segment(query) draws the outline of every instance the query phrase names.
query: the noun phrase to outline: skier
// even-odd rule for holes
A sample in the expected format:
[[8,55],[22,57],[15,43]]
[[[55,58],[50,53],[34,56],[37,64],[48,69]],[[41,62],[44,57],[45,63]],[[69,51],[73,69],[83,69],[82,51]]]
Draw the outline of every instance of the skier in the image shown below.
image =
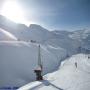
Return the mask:
[[88,59],[90,59],[90,56],[88,56]]
[[88,56],[88,59],[90,59],[90,53]]
[[77,62],[75,62],[75,66],[77,69]]

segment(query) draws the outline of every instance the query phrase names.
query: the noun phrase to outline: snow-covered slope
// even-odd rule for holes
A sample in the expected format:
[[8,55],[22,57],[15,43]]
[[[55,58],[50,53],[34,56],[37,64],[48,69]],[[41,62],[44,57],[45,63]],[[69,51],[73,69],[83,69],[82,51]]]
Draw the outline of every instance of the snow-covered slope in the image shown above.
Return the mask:
[[[90,88],[90,58],[88,58],[88,55],[83,54],[79,54],[77,55],[73,55],[70,59],[69,57],[67,61],[67,59],[63,62],[62,63],[62,64],[59,69],[55,72],[48,74],[44,76],[45,80],[38,82],[40,81],[33,82],[28,84],[24,86],[17,90],[51,90],[49,89],[54,90],[89,90]],[[76,62],[77,64],[77,65],[75,64]]]
[[35,76],[34,75],[33,70],[36,66],[37,62],[37,53],[38,44],[41,44],[41,51],[44,69],[44,73],[43,74],[54,71],[55,70],[60,66],[61,61],[68,56],[70,56],[79,52],[83,52],[80,49],[81,47],[85,54],[88,50],[88,54],[90,51],[90,31],[88,30],[83,30],[71,32],[65,31],[50,31],[46,29],[39,25],[33,24],[31,24],[28,28],[27,26],[23,24],[19,24],[15,23],[0,15],[0,76],[1,74],[0,79],[3,81],[1,82],[0,80],[0,86],[22,86],[22,85],[32,81],[35,80]]
[[80,30],[72,32],[72,34],[69,34],[69,37],[73,39],[79,40],[80,41],[86,38],[90,35],[90,30],[88,29],[84,29],[86,30]]
[[70,32],[64,31],[52,31],[54,32],[50,32],[52,33],[52,37],[45,41],[44,44],[48,45],[47,44],[54,46],[52,47],[60,47],[65,49],[69,55],[71,55],[77,53],[77,49],[80,45],[80,42],[78,40],[74,40],[67,35],[72,34]]
[[68,34],[70,35],[68,36],[74,40],[79,41],[80,45],[79,48],[80,46],[82,50],[80,51],[86,53],[90,53],[90,30],[89,29],[85,30],[87,29],[83,30],[74,31],[72,34]]
[[47,30],[40,26],[41,25],[31,24],[28,28],[26,25],[22,24],[18,24],[13,22],[9,20],[3,16],[0,15],[0,27],[6,30],[16,36],[19,40],[23,40],[28,41],[33,40],[37,42],[42,42],[48,39],[51,35],[51,33]]
[[[77,51],[78,47],[82,47],[84,46],[88,48],[89,48],[89,45],[88,45],[90,42],[90,32],[89,28],[88,30],[79,30],[71,32],[67,31],[51,31],[51,32],[48,30],[39,25],[33,24],[32,24],[28,27],[23,24],[17,24],[9,20],[2,16],[0,16],[0,27],[6,30],[16,36],[18,39],[19,40],[31,41],[31,40],[35,41],[39,43],[44,43],[46,46],[47,44],[57,47],[55,46],[66,49],[67,53],[71,55],[77,53]],[[85,43],[87,42],[88,44]]]
[[17,40],[17,38],[13,35],[7,31],[3,29],[0,28],[0,41],[6,41]]
[[90,53],[90,30],[88,29],[89,30],[84,29],[86,30],[80,30],[71,32],[65,31],[54,31],[50,32],[53,33],[53,37],[48,39],[45,43],[45,44],[49,44],[55,46],[59,46],[67,50],[67,53],[71,55],[77,53],[79,47],[83,49],[82,50],[78,52],[82,52],[86,53],[86,52]]
[[31,38],[39,42],[43,42],[49,39],[52,35],[49,30],[48,30],[44,28],[39,25],[33,24],[32,23],[29,27],[30,31],[29,29],[29,33],[32,33],[30,34],[35,35]]
[[[16,86],[18,87],[30,82],[31,81],[35,80],[35,75],[33,71],[37,66],[38,56],[38,44],[30,43],[31,42],[17,41],[1,41],[0,44],[0,87],[5,87],[9,86],[13,87]],[[60,62],[60,59],[61,61],[63,57],[64,59],[66,55],[66,53],[64,49],[60,49],[59,47],[58,51],[57,48],[52,48],[52,50],[53,51],[55,50],[56,52],[56,49],[60,55],[57,56],[53,54],[55,53],[48,50],[49,49],[51,49],[51,47],[48,47],[48,48],[45,46],[41,45],[41,57],[43,65],[43,70],[44,70],[43,74],[45,74],[53,71],[57,69]],[[62,57],[60,56],[63,55]]]

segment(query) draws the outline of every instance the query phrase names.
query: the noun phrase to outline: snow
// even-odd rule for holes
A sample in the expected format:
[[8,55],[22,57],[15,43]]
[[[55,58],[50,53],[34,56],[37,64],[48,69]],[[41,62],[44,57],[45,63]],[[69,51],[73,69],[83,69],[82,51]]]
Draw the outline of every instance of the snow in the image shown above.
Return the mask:
[[[0,60],[1,58],[0,63],[0,80],[4,81],[2,82],[0,82],[0,87],[3,86],[3,87],[6,86],[21,86],[25,84],[30,82],[31,81],[35,80],[35,74],[33,70],[34,70],[36,66],[37,68],[38,54],[38,44],[30,43],[32,42],[18,41],[0,41]],[[57,56],[54,55],[53,52],[49,51],[45,46],[41,45],[41,56],[43,57],[41,57],[43,61],[42,60],[43,64],[43,70],[44,70],[43,74],[44,74],[54,71],[58,67],[58,63],[59,63],[61,59],[57,59]],[[60,53],[63,54],[64,52],[64,50],[59,50],[59,55]]]
[[[67,88],[70,86],[69,83],[67,83],[69,79],[75,75],[76,78],[80,77],[79,74],[86,75],[84,72],[89,73],[90,67],[89,69],[89,64],[90,64],[87,58],[85,57],[84,56],[86,55],[73,56],[71,55],[83,52],[84,53],[90,53],[90,30],[80,30],[71,32],[65,31],[50,31],[46,29],[39,25],[33,24],[32,24],[28,27],[23,24],[18,24],[11,21],[0,15],[0,81],[0,87],[9,87],[7,86],[15,87],[13,86],[19,87],[24,85],[35,80],[35,73],[32,71],[37,67],[38,55],[38,46],[40,43],[41,47],[41,58],[43,66],[43,75],[47,74],[47,73],[51,73],[47,75],[44,77],[47,77],[52,80],[48,81],[50,80],[41,82],[37,82],[37,84],[41,83],[40,88],[41,86],[45,86],[43,88],[47,87],[50,89],[55,88],[64,88],[63,82],[64,83],[68,85],[65,86],[65,88]],[[53,79],[57,80],[57,84],[56,85],[58,85],[58,82],[60,82],[60,87],[56,86],[55,86]],[[76,60],[79,64],[78,69],[77,71],[74,64]],[[50,72],[57,70],[60,65],[60,63],[61,65],[60,70],[59,70],[54,73],[52,73]],[[51,87],[49,87],[48,86],[47,83],[50,84]],[[54,74],[58,79],[55,79]],[[72,56],[70,60],[68,57]],[[74,80],[72,81],[70,81],[70,83],[74,82]],[[64,61],[63,61],[65,58],[68,58]],[[80,46],[82,50],[79,49]],[[59,80],[59,75],[60,77],[60,81]],[[62,65],[61,62],[63,60]],[[80,60],[78,60],[79,57]],[[33,88],[35,88],[34,85]],[[87,77],[88,79],[88,74]],[[44,85],[46,84],[47,86]]]
[[[44,76],[45,80],[41,81],[36,81],[28,84],[18,89],[19,90],[51,90],[49,89],[54,90],[89,90],[90,88],[90,61],[89,61],[90,59],[88,59],[88,55],[82,54],[79,54],[75,55],[71,56],[73,57],[68,58],[68,60],[66,59],[59,68],[58,70],[52,73],[50,73]],[[75,62],[77,62],[77,67],[76,69]]]
[[5,30],[0,28],[0,42],[1,40],[4,41],[10,40],[8,41],[13,40],[17,40],[17,38],[9,32]]
[[88,30],[84,29],[86,30],[81,30],[75,31],[71,34],[69,34],[69,37],[73,39],[78,39],[79,41],[86,38],[90,35],[90,30]]

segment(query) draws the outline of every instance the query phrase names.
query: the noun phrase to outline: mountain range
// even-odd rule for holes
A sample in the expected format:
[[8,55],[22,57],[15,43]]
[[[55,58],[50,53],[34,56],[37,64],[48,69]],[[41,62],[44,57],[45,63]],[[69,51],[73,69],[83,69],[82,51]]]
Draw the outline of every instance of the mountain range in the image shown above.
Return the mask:
[[61,60],[62,62],[65,58],[69,57],[74,54],[81,53],[90,53],[90,30],[79,30],[70,32],[70,31],[57,30],[53,31],[48,30],[41,26],[36,24],[31,24],[28,28],[27,26],[23,24],[19,24],[12,21],[1,15],[0,16],[0,80],[2,80],[2,82],[0,82],[0,87],[3,86],[21,86],[34,80],[35,80],[35,75],[33,72],[34,68],[37,67],[38,50],[38,46],[40,43],[41,47],[41,57],[43,65],[43,75],[54,71],[60,66]]

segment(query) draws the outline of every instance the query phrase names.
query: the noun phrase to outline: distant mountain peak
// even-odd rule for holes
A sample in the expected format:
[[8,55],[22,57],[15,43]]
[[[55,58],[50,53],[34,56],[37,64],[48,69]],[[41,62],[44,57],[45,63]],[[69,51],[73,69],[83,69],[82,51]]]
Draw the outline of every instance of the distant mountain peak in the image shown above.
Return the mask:
[[29,28],[30,27],[42,27],[40,25],[36,24],[30,24]]
[[29,28],[34,30],[38,29],[39,30],[47,30],[48,32],[48,30],[41,26],[37,24],[30,24]]

